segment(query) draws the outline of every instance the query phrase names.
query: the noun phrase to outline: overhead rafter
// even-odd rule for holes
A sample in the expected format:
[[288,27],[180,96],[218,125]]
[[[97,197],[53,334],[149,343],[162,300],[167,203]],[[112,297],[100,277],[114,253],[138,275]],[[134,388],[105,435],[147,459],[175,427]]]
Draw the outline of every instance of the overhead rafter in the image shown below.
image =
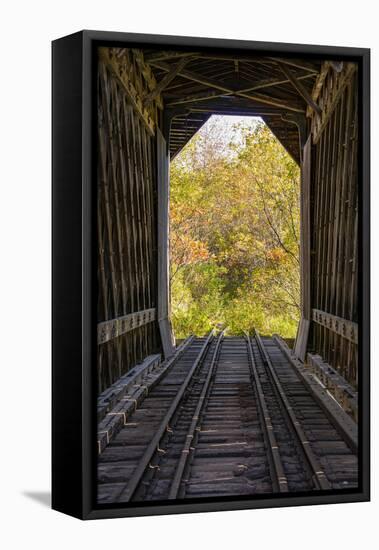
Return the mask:
[[[283,72],[277,63],[282,62],[288,69],[298,82],[302,82],[305,89],[310,95],[322,66],[322,60],[306,60],[295,57],[287,57],[283,59],[275,54],[263,55],[257,52],[252,54],[240,50],[217,52],[211,50],[197,51],[191,50],[173,51],[169,46],[164,50],[149,49],[144,51],[144,59],[151,68],[157,82],[167,83],[166,77],[182,59],[188,59],[187,63],[164,88],[160,95],[165,104],[164,119],[170,111],[170,123],[165,123],[165,130],[172,159],[212,114],[224,114],[246,116],[260,116],[265,120],[279,140],[299,164],[300,160],[299,137],[297,126],[283,121],[293,116],[305,117],[306,109],[311,110],[302,96]],[[141,98],[145,99],[153,90],[151,86]]]
[[[212,110],[212,114],[234,115],[239,116],[249,116],[253,117],[272,116],[280,117],[282,113],[278,112],[266,111],[265,109],[259,108],[236,108],[232,111],[225,107],[221,106],[217,106]],[[191,108],[189,112],[192,113],[210,113],[210,107],[208,106],[205,108]]]
[[286,59],[282,58],[268,57],[269,60],[274,61],[277,63],[279,62],[285,65],[287,65],[300,69],[306,70],[314,74],[317,74],[318,72],[313,65],[302,60],[298,60],[286,58]]
[[[264,94],[254,94],[254,95],[243,93],[237,90],[233,90],[218,81],[214,79],[208,78],[202,75],[183,69],[178,72],[179,76],[206,86],[220,90],[228,95],[233,95],[246,98],[261,104],[270,105],[286,110],[297,112],[304,112],[304,109],[294,106],[284,102],[280,99],[263,95]],[[161,70],[170,71],[170,64],[154,62],[153,65]]]
[[149,63],[159,61],[164,61],[168,59],[174,59],[185,57],[192,57],[195,55],[201,55],[194,52],[189,52],[167,51],[160,51],[148,54],[150,53],[145,53],[144,56],[145,62]]
[[[224,96],[228,96],[245,93],[271,87],[279,86],[291,82],[286,78],[284,79],[270,79],[259,82],[253,86],[236,91],[225,93],[220,94],[216,92],[205,94],[195,94],[179,100],[168,101],[165,105],[170,106],[179,105],[189,103],[204,101],[215,99]],[[307,79],[314,78],[314,74],[308,73],[299,77],[298,76],[298,80],[303,80]]]
[[288,79],[300,95],[313,110],[319,115],[321,115],[321,109],[313,99],[301,82],[297,79],[286,65],[278,61],[277,63],[280,68],[284,74]]
[[146,96],[143,101],[144,105],[145,106],[151,103],[168,85],[178,74],[185,66],[191,59],[191,57],[183,57],[177,64],[173,66],[152,91],[148,94]]
[[250,63],[256,63],[270,65],[274,64],[278,60],[291,66],[309,71],[313,73],[317,73],[317,71],[312,64],[300,59],[291,58],[279,58],[271,56],[266,56],[258,54],[244,55],[240,52],[232,53],[205,52],[187,51],[170,51],[166,51],[152,52],[144,54],[144,59],[146,63],[152,63],[169,60],[172,60],[188,56],[206,60],[229,61],[235,61]]

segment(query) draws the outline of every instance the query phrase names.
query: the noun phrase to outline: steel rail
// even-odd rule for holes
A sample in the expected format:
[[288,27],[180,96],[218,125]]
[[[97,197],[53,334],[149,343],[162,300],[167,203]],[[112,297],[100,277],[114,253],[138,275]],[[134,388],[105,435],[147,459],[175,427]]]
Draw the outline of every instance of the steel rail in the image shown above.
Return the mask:
[[181,453],[170,488],[168,499],[173,499],[177,498],[180,489],[184,471],[189,459],[191,447],[197,429],[199,424],[200,416],[204,408],[209,392],[211,381],[214,376],[217,365],[219,350],[224,335],[224,331],[220,333],[220,334],[217,340],[209,369],[194,413],[186,437]]
[[133,496],[149,464],[152,457],[159,446],[159,443],[178,407],[189,384],[192,378],[206,354],[207,348],[213,339],[214,333],[213,329],[209,334],[185,379],[181,385],[175,397],[148,446],[145,451],[131,477],[123,488],[119,491],[115,493],[113,500],[116,501],[129,502]]
[[256,340],[264,362],[267,366],[289,419],[293,427],[313,475],[314,482],[318,489],[327,490],[332,488],[318,460],[312,450],[308,438],[307,438],[285,393],[282,385],[275,371],[270,358],[265,348],[258,331],[255,331]]
[[257,391],[258,400],[265,437],[270,455],[271,476],[274,488],[275,491],[284,492],[288,492],[289,491],[287,478],[285,474],[279,451],[279,447],[276,438],[272,422],[258,373],[249,335],[245,332],[250,362],[250,369]]
[[[299,379],[311,393],[314,398],[322,409],[331,423],[348,446],[353,454],[357,455],[358,451],[358,432],[356,423],[333,397],[328,396],[328,390],[322,386],[311,376],[306,372],[306,368],[292,355],[290,350],[280,336],[274,334],[273,339],[288,360],[294,372]],[[324,395],[327,395],[327,402],[324,398]]]

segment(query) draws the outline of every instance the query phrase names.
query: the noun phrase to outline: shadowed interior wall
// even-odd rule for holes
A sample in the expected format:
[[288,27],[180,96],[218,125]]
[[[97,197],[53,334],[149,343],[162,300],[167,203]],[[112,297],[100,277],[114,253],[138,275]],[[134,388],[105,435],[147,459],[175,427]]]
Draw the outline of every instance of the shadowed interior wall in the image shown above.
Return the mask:
[[[157,264],[156,227],[156,184],[155,137],[139,115],[116,76],[106,64],[100,61],[98,68],[98,210],[97,218],[98,234],[98,391],[102,391],[137,363],[150,354],[155,353],[159,347],[156,316],[156,268]],[[135,76],[139,77],[137,64],[134,65]]]
[[358,319],[357,302],[358,268],[358,182],[357,178],[358,138],[358,101],[357,68],[354,63],[347,63],[339,73],[330,64],[321,74],[322,81],[317,102],[324,109],[321,117],[314,116],[312,120],[312,137],[313,141],[312,160],[311,209],[311,283],[312,289],[311,336],[308,348],[320,356],[356,387],[358,383],[357,376]]

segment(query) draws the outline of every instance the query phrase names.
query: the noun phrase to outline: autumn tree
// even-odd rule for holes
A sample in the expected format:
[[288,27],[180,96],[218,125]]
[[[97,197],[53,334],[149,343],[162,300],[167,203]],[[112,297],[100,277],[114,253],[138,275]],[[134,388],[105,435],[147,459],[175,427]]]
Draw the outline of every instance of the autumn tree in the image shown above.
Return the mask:
[[237,334],[255,327],[267,334],[277,331],[288,338],[295,335],[299,314],[299,168],[265,125],[260,121],[253,126],[235,128],[240,140],[222,132],[222,123],[209,124],[192,139],[171,165],[171,207],[170,211],[171,289],[172,317],[175,334],[180,338],[192,333],[202,334],[217,324],[227,326],[229,334]]

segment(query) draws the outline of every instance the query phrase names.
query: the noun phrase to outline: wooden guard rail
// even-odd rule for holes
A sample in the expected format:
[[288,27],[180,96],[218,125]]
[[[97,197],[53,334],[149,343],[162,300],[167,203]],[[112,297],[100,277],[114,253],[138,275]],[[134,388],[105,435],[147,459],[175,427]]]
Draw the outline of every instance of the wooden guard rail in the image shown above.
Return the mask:
[[151,308],[145,310],[136,312],[110,320],[102,322],[97,325],[97,341],[99,345],[137,328],[145,325],[155,320],[156,318],[156,308]]
[[354,344],[358,344],[358,324],[356,323],[317,309],[312,309],[312,320],[321,325],[327,328],[337,334],[345,338]]

